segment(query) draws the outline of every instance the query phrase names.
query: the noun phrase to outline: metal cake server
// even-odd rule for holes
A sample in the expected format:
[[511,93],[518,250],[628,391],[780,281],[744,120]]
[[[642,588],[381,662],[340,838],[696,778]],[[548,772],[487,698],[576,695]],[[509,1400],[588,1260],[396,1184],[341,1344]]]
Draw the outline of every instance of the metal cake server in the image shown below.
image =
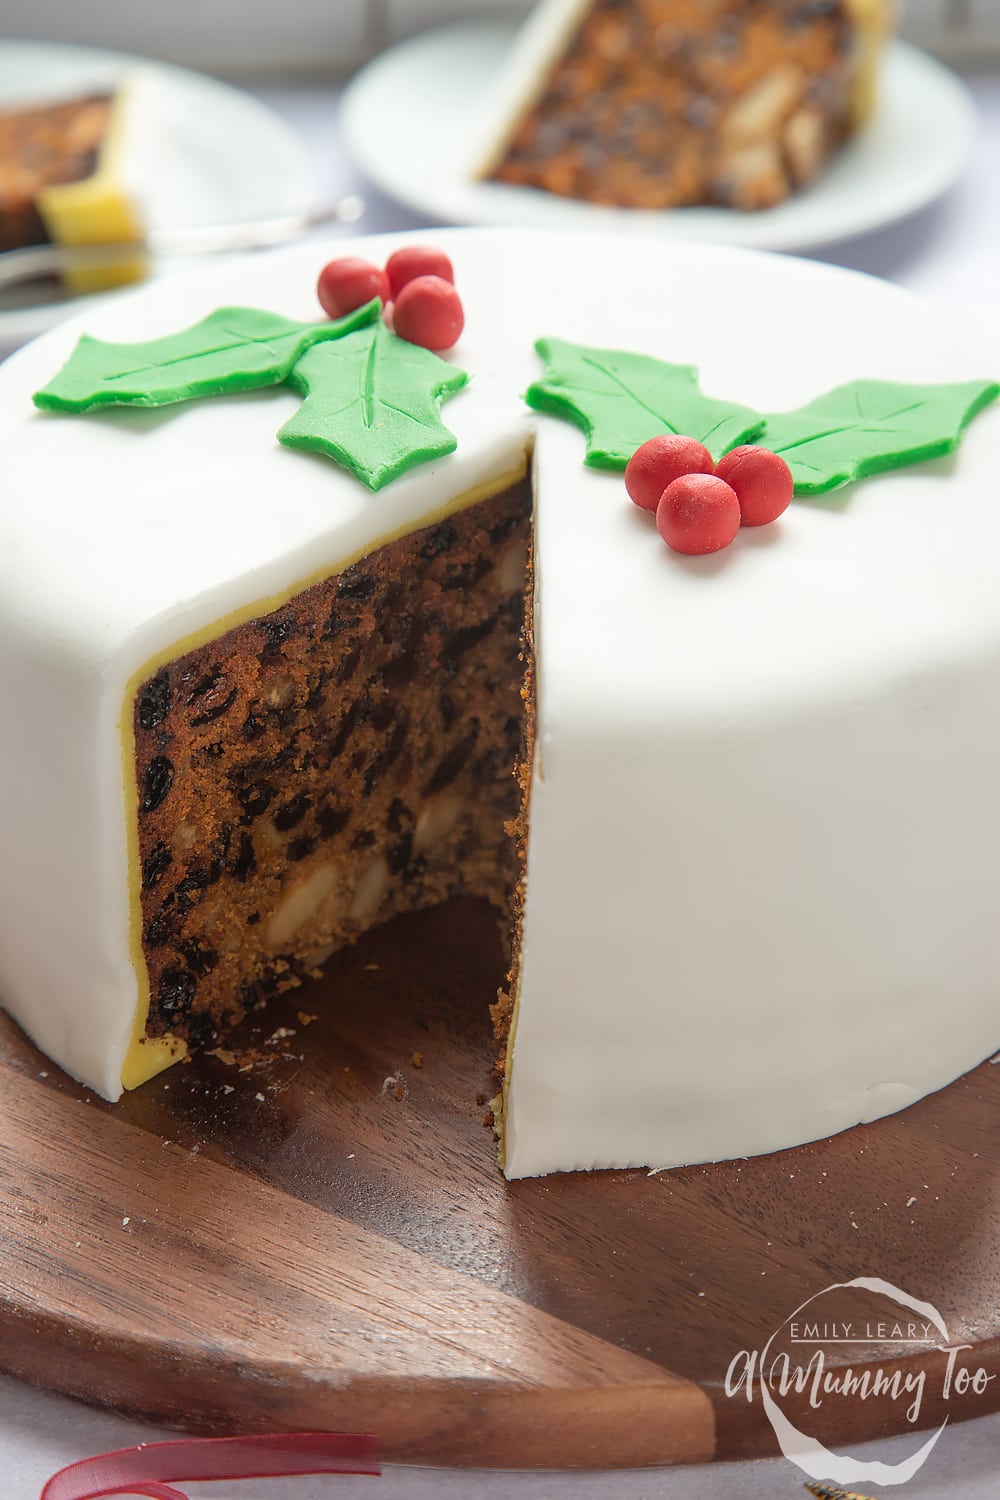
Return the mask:
[[256,220],[178,229],[152,230],[140,241],[75,246],[51,244],[24,247],[0,253],[0,289],[15,286],[72,269],[82,269],[134,258],[137,254],[152,257],[200,255],[266,248],[289,242],[324,224],[356,222],[366,210],[363,200],[354,194],[318,209]]

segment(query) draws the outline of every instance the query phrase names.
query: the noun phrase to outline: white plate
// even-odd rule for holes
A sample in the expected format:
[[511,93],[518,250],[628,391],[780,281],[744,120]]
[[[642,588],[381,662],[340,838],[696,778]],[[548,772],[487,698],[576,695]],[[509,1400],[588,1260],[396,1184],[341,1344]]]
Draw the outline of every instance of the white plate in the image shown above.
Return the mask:
[[481,106],[516,29],[511,22],[477,21],[422,35],[383,54],[358,75],[344,96],[344,124],[347,140],[360,166],[377,185],[400,201],[441,222],[582,229],[598,228],[779,250],[801,250],[876,229],[930,203],[961,175],[969,156],[976,128],[973,104],[962,82],[936,61],[900,42],[890,46],[885,61],[879,109],[867,127],[846,147],[816,186],[774,209],[749,214],[722,208],[697,207],[658,211],[605,208],[528,189],[470,180],[463,171],[474,135],[479,133]]
[[[239,91],[197,73],[112,52],[31,42],[1,41],[0,46],[0,108],[66,97],[93,89],[112,87],[125,75],[138,76],[156,99],[155,126],[143,148],[149,196],[143,206],[151,228],[166,230],[300,213],[309,207],[311,187],[304,149],[288,126],[264,106]],[[12,347],[76,311],[87,299],[68,299],[55,292],[39,303],[37,285],[5,293],[0,301],[0,347]],[[176,262],[158,263],[153,274],[161,274]]]

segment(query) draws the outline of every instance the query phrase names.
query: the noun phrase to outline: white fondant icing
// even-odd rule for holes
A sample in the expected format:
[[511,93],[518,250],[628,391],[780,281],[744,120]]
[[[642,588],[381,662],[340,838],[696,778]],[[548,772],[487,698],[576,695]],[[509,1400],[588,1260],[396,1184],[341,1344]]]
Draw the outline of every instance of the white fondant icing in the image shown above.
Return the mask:
[[[1000,354],[885,285],[815,264],[702,247],[633,245],[609,239],[455,231],[445,235],[468,320],[454,357],[474,378],[443,410],[459,450],[373,496],[325,459],[280,449],[274,436],[296,399],[279,390],[154,412],[67,418],[34,413],[29,399],[69,354],[81,326],[59,329],[0,368],[0,431],[6,486],[0,505],[0,828],[0,998],[48,1053],[110,1098],[116,1097],[137,993],[128,947],[125,816],[119,726],[126,684],[139,669],[195,632],[330,570],[481,483],[511,472],[536,426],[538,724],[520,1005],[509,1096],[507,1172],[513,1176],[577,1167],[675,1164],[773,1150],[879,1116],[946,1083],[996,1049],[996,937],[1000,908],[1000,802],[992,794],[1000,745],[1000,504],[996,479],[1000,407],[975,419],[959,454],[795,504],[775,526],[742,533],[728,552],[697,560],[668,553],[617,477],[583,468],[583,435],[555,419],[531,417],[518,398],[539,369],[532,342],[543,333],[699,365],[705,390],[767,410],[793,407],[852,377],[938,382],[991,377]],[[322,252],[311,247],[123,295],[86,319],[86,331],[114,340],[150,338],[189,324],[223,302],[257,305],[308,320]],[[379,261],[402,240],[396,237],[350,247]]]

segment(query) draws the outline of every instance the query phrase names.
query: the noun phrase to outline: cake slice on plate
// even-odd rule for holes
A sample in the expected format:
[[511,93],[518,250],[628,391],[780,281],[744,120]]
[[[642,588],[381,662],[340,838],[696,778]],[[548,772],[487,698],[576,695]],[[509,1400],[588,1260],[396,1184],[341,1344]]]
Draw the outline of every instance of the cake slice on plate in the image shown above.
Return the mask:
[[[0,113],[0,252],[48,242],[74,246],[133,242],[144,233],[134,184],[129,184],[134,83],[119,89],[93,92],[70,99],[27,105]],[[69,290],[79,293],[95,291],[133,281],[146,274],[141,256],[100,266],[68,267],[63,278]]]
[[523,28],[488,103],[473,165],[477,177],[604,205],[645,210],[712,203],[741,210],[768,209],[810,184],[871,111],[878,57],[887,21],[887,0],[569,0],[542,0]]

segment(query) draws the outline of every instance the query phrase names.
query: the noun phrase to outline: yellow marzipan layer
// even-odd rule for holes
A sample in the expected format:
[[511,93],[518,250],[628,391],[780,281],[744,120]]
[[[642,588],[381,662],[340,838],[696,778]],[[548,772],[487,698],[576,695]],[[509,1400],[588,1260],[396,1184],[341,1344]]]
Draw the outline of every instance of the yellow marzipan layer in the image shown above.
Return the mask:
[[853,88],[852,113],[854,126],[860,125],[871,116],[877,101],[878,74],[885,43],[890,29],[892,11],[890,0],[845,0],[846,9],[858,33],[858,66]]

